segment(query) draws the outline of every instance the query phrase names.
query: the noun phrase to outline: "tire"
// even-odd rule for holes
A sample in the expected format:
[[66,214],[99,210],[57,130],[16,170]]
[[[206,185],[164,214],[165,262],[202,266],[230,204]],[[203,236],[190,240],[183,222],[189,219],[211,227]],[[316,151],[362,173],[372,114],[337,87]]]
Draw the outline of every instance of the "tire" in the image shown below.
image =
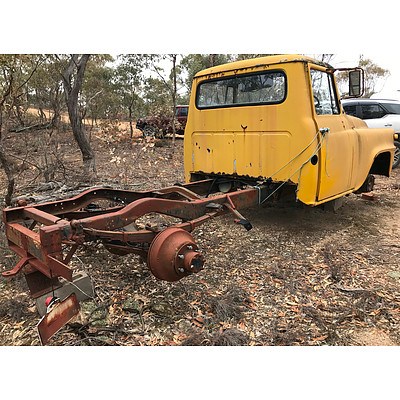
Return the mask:
[[146,125],[143,129],[143,136],[146,137],[155,137],[157,131],[154,127],[150,125]]
[[162,129],[157,129],[155,133],[155,138],[160,139],[164,139],[165,135]]
[[394,141],[394,144],[396,148],[395,151],[394,156],[394,160],[392,166],[392,168],[397,168],[400,164],[400,142],[398,141]]
[[361,187],[356,191],[354,193],[358,194],[371,192],[373,190],[375,182],[375,178],[374,175],[370,174],[369,174]]

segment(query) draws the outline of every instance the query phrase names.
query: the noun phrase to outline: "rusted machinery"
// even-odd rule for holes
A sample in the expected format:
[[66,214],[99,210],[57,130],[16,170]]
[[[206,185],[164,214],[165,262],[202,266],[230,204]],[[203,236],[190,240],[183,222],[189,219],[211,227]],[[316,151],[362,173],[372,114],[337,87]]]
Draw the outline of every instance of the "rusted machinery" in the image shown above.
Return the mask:
[[[134,253],[145,259],[150,270],[159,279],[172,282],[199,271],[203,268],[204,260],[191,234],[194,229],[211,218],[230,212],[235,216],[235,222],[242,224],[248,231],[252,225],[242,216],[238,210],[259,204],[273,190],[264,185],[248,187],[245,183],[222,178],[205,180],[152,191],[140,192],[101,188],[87,190],[74,197],[64,200],[3,209],[3,217],[10,248],[21,258],[14,268],[2,273],[3,277],[11,277],[23,271],[31,294],[35,299],[61,285],[59,276],[71,282],[73,271],[68,265],[79,246],[86,242],[101,241],[110,252],[122,255]],[[66,304],[54,309],[62,312],[51,318],[51,322],[45,324],[41,336],[44,343],[51,337],[54,329],[50,325],[56,321],[57,330],[75,314],[79,308],[76,299],[69,298]],[[134,223],[140,218],[151,213],[172,217],[175,222],[166,227],[146,225],[140,228]],[[230,192],[222,193],[228,188],[232,188]]]

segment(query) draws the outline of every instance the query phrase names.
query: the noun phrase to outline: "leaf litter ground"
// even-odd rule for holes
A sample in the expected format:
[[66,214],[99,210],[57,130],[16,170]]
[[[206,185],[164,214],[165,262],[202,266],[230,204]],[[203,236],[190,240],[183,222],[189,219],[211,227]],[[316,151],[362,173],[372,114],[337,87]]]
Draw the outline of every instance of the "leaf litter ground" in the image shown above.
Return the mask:
[[[83,302],[79,316],[56,334],[49,345],[119,345],[238,346],[247,345],[270,346],[308,346],[400,345],[400,245],[399,241],[400,199],[400,170],[394,170],[391,178],[377,177],[373,200],[357,195],[346,196],[343,206],[336,212],[304,207],[299,204],[272,205],[243,211],[254,227],[248,232],[234,223],[230,215],[215,219],[194,231],[194,237],[206,258],[205,270],[176,283],[161,282],[154,278],[137,256],[119,257],[108,252],[98,243],[87,243],[72,260],[72,267],[89,273],[95,289],[95,298]],[[25,186],[21,185],[18,195],[29,195],[36,199],[45,199],[70,190],[92,185],[103,185],[136,190],[145,190],[168,186],[183,181],[183,141],[178,138],[173,153],[170,139],[154,142],[135,137],[130,143],[124,134],[97,134],[93,136],[97,157],[98,180],[89,182],[81,174],[79,151],[68,134],[59,140],[69,151],[57,182],[52,185],[33,184],[28,170],[25,174]],[[40,345],[35,326],[39,319],[34,301],[30,298],[23,278],[0,281],[0,345]],[[0,228],[0,270],[11,269],[17,260],[7,247],[4,235],[4,226]],[[5,178],[0,174],[1,188]]]

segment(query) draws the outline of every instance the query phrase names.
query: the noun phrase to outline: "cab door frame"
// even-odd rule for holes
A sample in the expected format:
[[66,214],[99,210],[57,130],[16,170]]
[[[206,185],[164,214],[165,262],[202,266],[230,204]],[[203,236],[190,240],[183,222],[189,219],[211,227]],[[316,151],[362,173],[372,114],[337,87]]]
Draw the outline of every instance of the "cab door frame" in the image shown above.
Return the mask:
[[311,95],[311,99],[314,99],[313,116],[317,129],[320,133],[319,154],[319,177],[316,196],[317,202],[331,198],[333,199],[341,196],[351,191],[352,187],[352,178],[354,166],[354,155],[356,143],[354,133],[349,125],[343,115],[340,105],[338,93],[334,77],[333,71],[325,67],[313,64],[309,64],[309,74]]

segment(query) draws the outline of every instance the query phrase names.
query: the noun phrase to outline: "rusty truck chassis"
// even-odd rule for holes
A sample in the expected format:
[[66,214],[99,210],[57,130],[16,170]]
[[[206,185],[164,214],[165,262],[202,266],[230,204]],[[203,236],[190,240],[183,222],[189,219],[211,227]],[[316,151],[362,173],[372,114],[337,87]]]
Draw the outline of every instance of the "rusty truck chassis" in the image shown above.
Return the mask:
[[[21,258],[13,269],[2,272],[3,277],[12,277],[23,271],[32,297],[36,298],[61,285],[59,277],[72,281],[73,270],[68,265],[77,249],[86,242],[101,241],[110,252],[122,255],[132,253],[137,254],[147,261],[148,267],[157,278],[172,282],[203,269],[204,260],[191,234],[194,229],[210,219],[230,212],[234,215],[235,221],[249,230],[251,225],[238,210],[260,204],[270,195],[275,186],[267,183],[250,186],[244,182],[233,179],[214,178],[155,190],[139,192],[104,188],[89,189],[69,199],[4,209],[3,215],[9,247]],[[136,220],[151,213],[173,217],[180,222],[164,227],[147,225],[140,229],[134,228]],[[113,204],[102,207],[95,203],[104,200]],[[221,186],[232,190],[226,193],[221,192]]]

